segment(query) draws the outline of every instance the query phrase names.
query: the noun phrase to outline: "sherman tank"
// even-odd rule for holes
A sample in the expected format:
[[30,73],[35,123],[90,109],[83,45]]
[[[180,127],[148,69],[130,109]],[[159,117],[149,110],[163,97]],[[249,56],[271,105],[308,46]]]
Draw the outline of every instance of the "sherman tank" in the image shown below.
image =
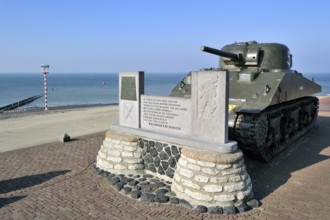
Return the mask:
[[[219,56],[219,68],[200,69],[204,71],[214,70],[228,71],[230,76],[229,95],[229,119],[228,123],[229,139],[237,141],[238,145],[245,153],[254,158],[263,161],[268,161],[278,153],[284,149],[312,128],[318,114],[318,108],[319,102],[318,98],[311,95],[321,91],[321,87],[312,80],[307,79],[299,72],[291,69],[292,65],[292,56],[287,46],[276,43],[259,43],[253,41],[249,42],[235,43],[225,46],[220,50],[204,46],[200,47],[202,51],[207,52]],[[183,97],[190,97],[191,90],[190,79],[191,73],[188,73],[184,78],[172,91],[170,96]]]

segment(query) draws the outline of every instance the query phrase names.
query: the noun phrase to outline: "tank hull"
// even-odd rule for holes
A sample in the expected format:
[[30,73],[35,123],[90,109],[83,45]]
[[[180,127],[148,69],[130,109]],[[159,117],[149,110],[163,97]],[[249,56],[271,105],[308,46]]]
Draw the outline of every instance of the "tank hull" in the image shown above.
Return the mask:
[[[312,80],[307,79],[300,73],[291,69],[292,65],[292,56],[288,47],[282,44],[274,43],[258,43],[254,41],[245,42],[230,44],[225,46],[220,50],[204,46],[200,49],[205,52],[220,56],[219,63],[219,68],[213,68],[208,70],[215,70],[228,71],[230,76],[229,87],[228,122],[229,139],[236,140],[240,148],[255,158],[264,161],[268,161],[279,152],[288,146],[298,138],[311,129],[316,119],[318,112],[318,99],[310,95],[321,92],[321,87]],[[173,90],[170,95],[182,97],[191,97],[190,72]],[[209,69],[202,69],[206,71]]]
[[[250,156],[261,161],[268,161],[279,152],[284,149],[309,130],[311,129],[316,119],[318,111],[318,98],[309,95],[320,92],[321,87],[317,84],[296,72],[260,72],[257,77],[250,81],[240,79],[240,73],[233,71],[230,74],[228,117],[229,139],[237,141],[240,148]],[[170,96],[185,97],[190,97],[191,92],[190,77],[190,72],[171,92]],[[246,78],[251,80],[251,77]]]

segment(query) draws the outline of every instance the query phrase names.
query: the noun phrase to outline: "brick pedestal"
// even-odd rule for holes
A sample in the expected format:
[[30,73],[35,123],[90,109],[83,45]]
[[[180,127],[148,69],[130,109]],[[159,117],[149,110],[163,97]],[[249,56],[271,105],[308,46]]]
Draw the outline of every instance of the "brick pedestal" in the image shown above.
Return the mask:
[[187,148],[183,148],[181,151],[181,156],[177,164],[171,189],[176,193],[179,198],[185,199],[195,206],[202,205],[209,207],[213,207],[217,206],[223,208],[244,206],[247,201],[253,196],[251,179],[246,170],[243,157],[243,153],[239,150],[230,154],[221,154],[216,152],[196,150]]
[[106,137],[97,156],[97,161],[96,166],[101,169],[113,173],[130,173],[135,174],[144,172],[144,166],[142,156],[143,156],[142,149],[138,145],[138,137],[131,135],[120,133],[113,131],[109,131],[106,133]]

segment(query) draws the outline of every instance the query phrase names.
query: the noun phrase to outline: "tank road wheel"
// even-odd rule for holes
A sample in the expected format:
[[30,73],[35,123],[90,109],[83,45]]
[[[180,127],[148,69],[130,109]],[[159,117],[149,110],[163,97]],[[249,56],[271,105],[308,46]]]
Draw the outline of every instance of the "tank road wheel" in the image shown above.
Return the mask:
[[314,99],[310,99],[306,102],[301,105],[300,112],[300,129],[303,130],[305,126],[306,127],[314,123],[317,117],[318,113],[318,99],[314,97]]
[[312,123],[313,117],[313,112],[314,112],[312,108],[313,108],[313,103],[305,103],[305,104],[302,108],[301,123],[303,129],[305,127]]
[[278,115],[270,119],[270,127],[272,128],[273,132],[273,137],[274,137],[273,141],[275,146],[279,145],[282,139],[281,125],[282,119],[282,115]]
[[299,120],[300,108],[298,108],[296,109],[291,111],[290,114],[291,112],[291,117],[293,125],[293,132],[291,133],[295,134],[299,129],[300,120],[299,122]]
[[318,109],[319,101],[317,98],[312,102],[311,113],[312,121],[314,122],[316,119],[318,115]]
[[312,103],[311,103],[307,105],[306,105],[304,109],[304,114],[303,118],[304,126],[306,126],[310,123],[311,119],[311,109]]
[[280,124],[281,124],[281,134],[282,140],[286,140],[290,135],[292,133],[293,127],[293,123],[291,119],[290,118],[282,117]]
[[264,161],[268,161],[270,160],[272,156],[271,155],[270,148],[273,142],[274,135],[272,134],[274,133],[273,129],[271,129],[269,125],[269,121],[266,115],[260,115],[262,116],[257,119],[257,121],[255,125],[256,143],[258,151],[259,152],[254,152],[254,156],[256,156],[258,160],[259,159]]

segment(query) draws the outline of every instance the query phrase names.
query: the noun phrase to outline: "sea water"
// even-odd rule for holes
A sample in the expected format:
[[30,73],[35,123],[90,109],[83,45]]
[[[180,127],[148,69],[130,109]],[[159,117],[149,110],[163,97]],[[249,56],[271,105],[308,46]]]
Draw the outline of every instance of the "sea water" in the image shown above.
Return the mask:
[[[47,75],[48,103],[48,107],[76,105],[107,104],[118,103],[118,73],[85,73],[81,74],[75,73],[68,74],[62,73],[51,73]],[[44,94],[44,88],[43,75],[40,73],[21,73],[19,74],[0,74],[0,107],[19,101],[32,96]],[[177,83],[180,82],[187,73],[145,73],[145,94],[152,95],[168,96]],[[330,74],[325,73],[317,74],[304,74],[305,77],[311,79],[322,86],[322,92],[315,95],[330,95]],[[41,107],[45,105],[43,97],[26,106],[29,107]]]
[[[118,86],[118,73],[72,73],[68,74],[62,73],[51,73],[47,75],[47,85],[48,107],[76,105],[107,104],[119,103],[118,96],[119,89]],[[0,107],[16,102],[35,95],[44,95],[44,81],[43,74],[39,73],[21,73],[19,74],[0,74]],[[185,73],[145,73],[145,94],[167,96],[176,85],[185,75]],[[44,99],[43,97],[26,106],[27,107],[40,107],[44,106]]]

